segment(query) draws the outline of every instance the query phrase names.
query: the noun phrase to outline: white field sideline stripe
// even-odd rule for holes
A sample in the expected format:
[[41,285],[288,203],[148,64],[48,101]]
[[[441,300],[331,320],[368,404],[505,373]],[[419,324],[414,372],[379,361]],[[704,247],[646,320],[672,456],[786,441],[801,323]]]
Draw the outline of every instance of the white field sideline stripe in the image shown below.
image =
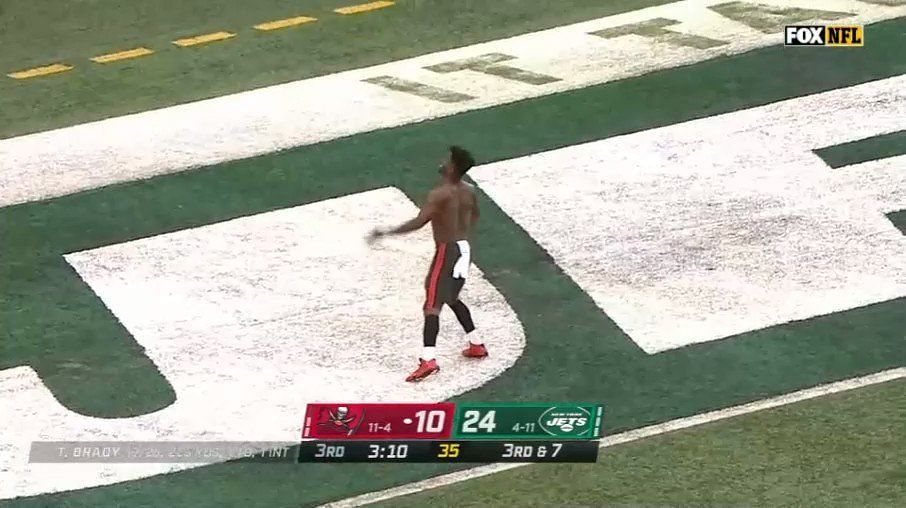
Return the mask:
[[[120,182],[135,180],[376,130],[593,85],[782,43],[782,33],[767,34],[722,16],[706,7],[729,0],[687,0],[381,65],[329,75],[187,104],[0,141],[0,207],[63,195]],[[854,13],[854,17],[836,18],[835,23],[869,23],[906,15],[906,5],[891,6],[848,0],[757,0],[759,4]],[[676,43],[675,32],[671,43],[633,35],[611,38],[599,37],[588,33],[657,18],[679,21],[668,29],[699,37],[696,41],[719,41],[718,45],[703,49]],[[495,53],[497,59],[514,57],[500,64],[526,70],[520,75],[511,69],[503,76],[473,71],[435,72],[424,68],[428,66]],[[443,92],[448,103],[362,81],[381,77],[399,83],[420,83],[419,93],[437,96]],[[541,75],[542,82],[525,77]]]
[[[887,370],[869,375],[818,386],[763,400],[657,424],[606,437],[599,442],[602,449],[650,437],[763,410],[773,408],[823,396],[890,381],[906,377],[906,367]],[[444,475],[380,491],[369,493],[322,505],[323,508],[347,508],[361,506],[441,487],[528,465],[524,463],[496,463]]]

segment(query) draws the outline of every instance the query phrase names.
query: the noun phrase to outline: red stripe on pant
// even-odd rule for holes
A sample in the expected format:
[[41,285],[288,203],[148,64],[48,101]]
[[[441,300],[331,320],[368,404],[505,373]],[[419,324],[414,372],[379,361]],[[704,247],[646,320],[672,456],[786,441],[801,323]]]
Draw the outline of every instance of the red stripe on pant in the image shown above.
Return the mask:
[[445,260],[446,244],[439,244],[437,250],[434,266],[432,268],[430,276],[425,307],[427,309],[435,308],[437,287]]

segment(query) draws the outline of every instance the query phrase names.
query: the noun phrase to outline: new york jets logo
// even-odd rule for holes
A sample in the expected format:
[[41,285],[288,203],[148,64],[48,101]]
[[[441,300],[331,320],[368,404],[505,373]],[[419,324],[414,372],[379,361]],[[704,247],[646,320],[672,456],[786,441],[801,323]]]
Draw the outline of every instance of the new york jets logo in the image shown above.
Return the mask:
[[543,413],[539,420],[539,424],[544,431],[554,436],[580,436],[590,431],[592,419],[590,413],[586,410],[580,407],[572,406],[557,406],[549,409]]

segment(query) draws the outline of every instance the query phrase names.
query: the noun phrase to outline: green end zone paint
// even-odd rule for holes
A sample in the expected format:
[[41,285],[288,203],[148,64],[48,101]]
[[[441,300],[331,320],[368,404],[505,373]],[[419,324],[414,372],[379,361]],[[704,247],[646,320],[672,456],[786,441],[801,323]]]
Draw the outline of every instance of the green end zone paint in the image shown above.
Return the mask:
[[833,146],[818,149],[814,152],[832,168],[837,168],[899,155],[906,155],[906,129],[894,132],[886,133],[871,137]]
[[906,236],[906,209],[901,211],[887,214],[887,218]]
[[735,1],[709,6],[710,9],[726,17],[767,34],[779,33],[785,25],[797,24],[807,20],[835,20],[848,17],[852,13],[827,10],[811,9],[796,7],[783,7],[747,2]]
[[635,35],[651,38],[660,42],[699,49],[707,49],[724,45],[728,42],[692,34],[689,34],[668,30],[667,27],[678,25],[680,21],[664,18],[656,18],[647,21],[598,30],[589,34],[607,39]]
[[537,86],[561,81],[562,79],[503,64],[501,63],[517,59],[516,57],[500,53],[490,53],[485,55],[428,66],[424,69],[439,73],[449,73],[469,70]]
[[473,96],[448,90],[442,88],[391,76],[379,76],[372,78],[367,78],[362,82],[373,84],[395,91],[426,98],[435,101],[447,103],[463,102],[475,99]]

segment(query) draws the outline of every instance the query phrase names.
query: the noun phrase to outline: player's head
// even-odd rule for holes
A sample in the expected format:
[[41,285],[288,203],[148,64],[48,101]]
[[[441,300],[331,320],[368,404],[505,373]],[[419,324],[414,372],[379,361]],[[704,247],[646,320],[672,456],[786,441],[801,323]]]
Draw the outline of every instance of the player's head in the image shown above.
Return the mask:
[[468,151],[461,147],[453,145],[449,149],[449,156],[442,167],[441,172],[445,179],[453,181],[458,181],[474,166],[475,162],[473,157]]

